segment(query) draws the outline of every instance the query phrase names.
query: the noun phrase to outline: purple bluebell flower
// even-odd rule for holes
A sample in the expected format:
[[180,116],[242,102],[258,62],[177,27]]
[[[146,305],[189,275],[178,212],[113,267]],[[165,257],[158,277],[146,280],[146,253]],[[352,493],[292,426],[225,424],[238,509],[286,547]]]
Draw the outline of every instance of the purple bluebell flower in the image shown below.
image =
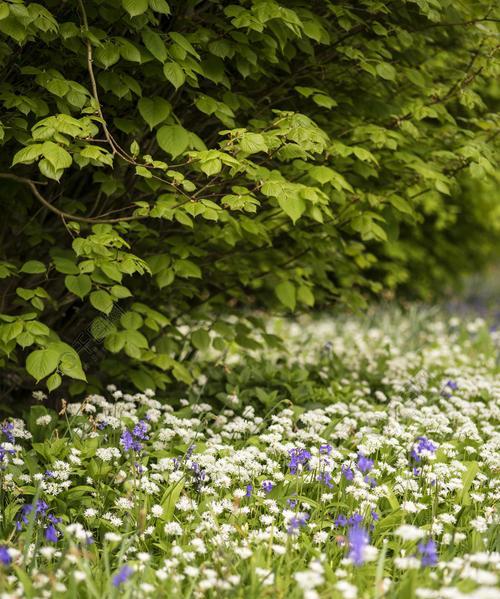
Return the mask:
[[330,455],[332,451],[333,447],[329,444],[321,444],[319,450],[320,454],[325,455]]
[[54,543],[58,541],[58,535],[56,527],[51,523],[52,524],[49,524],[45,530],[45,539],[50,542]]
[[[28,525],[29,521],[28,516],[32,513],[34,508],[32,504],[26,504],[21,508],[19,516],[19,520],[17,520],[16,525],[17,530],[21,530],[23,525]],[[35,511],[35,516],[39,512],[38,505]],[[39,507],[43,512],[43,505]],[[42,516],[44,515],[42,512]]]
[[437,547],[436,543],[433,539],[429,539],[426,541],[420,542],[417,547],[419,552],[421,556],[421,562],[423,567],[429,566],[431,567],[436,565],[438,562],[438,558]]
[[5,546],[0,546],[0,563],[1,563],[6,566],[10,565],[12,561],[12,557],[11,557],[7,547]]
[[307,526],[307,521],[309,518],[309,514],[305,513],[300,513],[292,517],[289,521],[287,532],[289,535],[298,534],[301,527]]
[[16,451],[14,449],[10,448],[11,449],[7,449],[2,445],[4,444],[0,444],[0,463],[4,461],[6,455],[15,455]]
[[371,510],[371,514],[372,518],[374,521],[378,521],[379,519],[379,515],[375,510]]
[[317,479],[318,481],[323,483],[330,488],[333,488],[332,478],[330,473],[326,472],[323,472],[318,475]]
[[377,482],[374,478],[369,476],[365,476],[364,478],[364,482],[370,485],[371,488],[374,488],[376,485],[377,487]]
[[132,431],[133,436],[137,439],[142,440],[148,440],[149,436],[147,434],[148,429],[148,425],[145,420],[140,420],[134,427]]
[[113,578],[113,579],[112,583],[114,587],[119,587],[123,582],[124,584],[133,572],[133,570],[130,566],[126,565],[124,565],[120,570]]
[[354,513],[348,520],[348,524],[351,526],[355,526],[360,524],[363,520],[363,519],[362,515],[358,513]]
[[411,456],[413,460],[417,463],[421,461],[422,457],[422,453],[425,451],[432,453],[436,452],[437,446],[425,436],[419,436],[417,439],[418,442],[416,447],[411,450]]
[[189,460],[193,454],[196,447],[196,445],[195,444],[191,444],[188,448],[186,452],[185,459]]
[[346,466],[342,466],[341,469],[341,471],[346,480],[351,481],[352,481],[354,477],[354,473],[352,469]]
[[363,564],[365,560],[365,549],[369,543],[369,536],[367,531],[358,524],[356,524],[350,528],[348,533],[349,553],[349,557],[352,561],[354,565],[359,566]]
[[44,501],[42,500],[38,500],[36,504],[36,511],[35,509],[36,514],[42,516],[43,518],[46,514],[49,508],[48,504]]
[[252,494],[253,488],[254,487],[250,484],[249,483],[246,487],[246,492],[245,497],[250,498]]
[[57,524],[61,522],[62,520],[62,518],[54,516],[53,514],[48,514],[47,519],[53,524]]
[[448,380],[446,384],[446,386],[452,390],[457,390],[458,388],[458,384],[454,381],[452,380]]
[[14,443],[15,441],[15,437],[12,431],[14,430],[14,425],[12,422],[6,421],[2,424],[1,429],[1,431],[4,435],[8,443]]
[[137,452],[141,451],[142,447],[141,443],[135,439],[130,431],[124,430],[120,438],[120,442],[123,447],[126,451],[133,451]]
[[287,499],[287,505],[288,505],[290,509],[294,509],[296,506],[298,502],[297,500],[288,498],[290,499]]
[[199,493],[201,490],[201,488],[206,477],[206,471],[200,468],[199,464],[196,462],[191,462],[191,469],[193,473],[194,482]]
[[348,522],[347,518],[343,515],[338,515],[334,522],[335,526],[340,527],[344,527],[346,526]]
[[262,482],[262,488],[266,494],[269,494],[272,490],[274,486],[274,485],[272,482],[272,481],[267,480]]
[[308,462],[312,456],[310,452],[304,449],[294,448],[289,451],[290,459],[289,466],[291,474],[296,474],[300,465],[304,466],[308,466]]
[[363,473],[369,472],[373,467],[374,463],[374,461],[365,456],[361,453],[359,453],[358,458],[357,466],[359,470]]

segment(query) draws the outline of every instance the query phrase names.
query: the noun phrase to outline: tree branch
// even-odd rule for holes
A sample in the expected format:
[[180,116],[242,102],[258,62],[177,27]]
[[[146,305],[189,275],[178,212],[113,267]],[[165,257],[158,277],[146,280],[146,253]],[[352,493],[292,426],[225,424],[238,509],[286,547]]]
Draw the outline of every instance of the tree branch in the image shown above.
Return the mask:
[[73,214],[62,211],[57,208],[46,199],[40,192],[35,182],[29,179],[10,173],[0,173],[0,178],[12,180],[23,184],[29,187],[37,200],[49,210],[64,220],[64,219],[93,224],[110,224],[128,221],[133,221],[147,218],[144,216],[131,216],[109,219],[78,216]]

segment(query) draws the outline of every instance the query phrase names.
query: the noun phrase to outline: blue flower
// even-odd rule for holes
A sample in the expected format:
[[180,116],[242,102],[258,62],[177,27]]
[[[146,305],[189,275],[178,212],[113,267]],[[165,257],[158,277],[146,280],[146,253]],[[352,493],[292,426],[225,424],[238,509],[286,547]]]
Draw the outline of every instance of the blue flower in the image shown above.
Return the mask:
[[138,439],[143,440],[148,440],[149,438],[147,434],[148,429],[148,425],[144,420],[140,420],[135,426],[132,431],[133,436]]
[[338,515],[334,522],[335,526],[339,527],[343,527],[347,525],[348,520],[347,519],[344,515]]
[[138,452],[141,451],[142,447],[141,443],[135,439],[131,432],[127,430],[124,430],[120,438],[120,442],[123,447],[126,451],[134,451]]
[[54,543],[58,541],[58,535],[57,530],[53,524],[49,524],[45,531],[45,539],[50,542]]
[[354,477],[354,473],[352,469],[348,467],[344,466],[342,466],[341,469],[341,471],[346,480],[351,481],[352,481]]
[[7,547],[5,546],[0,546],[0,563],[7,566],[11,564],[12,560],[12,557],[11,557]]
[[358,513],[354,513],[348,520],[348,524],[351,526],[355,526],[360,524],[363,520],[363,517]]
[[269,494],[273,488],[274,486],[272,482],[270,481],[263,481],[262,486],[262,488],[266,494]]
[[291,474],[296,474],[298,469],[299,465],[306,466],[311,457],[311,453],[304,449],[294,448],[289,451],[290,459],[289,466]]
[[415,462],[420,462],[422,458],[422,453],[425,451],[432,453],[436,452],[437,446],[425,436],[420,436],[417,438],[418,442],[416,448],[413,448],[411,452],[411,456]]
[[326,472],[323,472],[318,475],[317,479],[318,481],[323,483],[330,488],[333,488],[332,478],[330,473]]
[[421,560],[422,566],[434,566],[438,563],[438,559],[437,546],[435,540],[430,539],[425,542],[420,542],[417,547],[419,552],[421,556]]
[[254,487],[250,484],[249,483],[246,487],[246,492],[245,497],[250,498],[252,494],[253,488]]
[[324,455],[330,455],[331,453],[333,448],[332,447],[330,444],[322,444],[324,445],[320,445],[319,452]]
[[363,564],[365,560],[364,553],[365,555],[365,549],[369,543],[369,536],[367,531],[358,524],[355,524],[350,528],[348,533],[349,553],[349,557],[356,566],[359,566]]
[[292,517],[289,521],[287,532],[289,535],[298,534],[301,527],[307,526],[307,520],[309,519],[309,515],[306,513],[300,513]]
[[7,421],[2,424],[1,431],[4,435],[6,438],[7,442],[12,443],[16,442],[15,441],[15,437],[12,431],[14,430],[14,424],[11,422]]
[[113,586],[118,587],[123,583],[125,583],[129,577],[133,572],[133,570],[130,566],[126,565],[124,565],[117,574],[113,577],[113,581],[112,582]]
[[370,471],[374,465],[374,461],[364,456],[365,455],[361,453],[358,455],[358,459],[357,466],[360,471],[364,473]]

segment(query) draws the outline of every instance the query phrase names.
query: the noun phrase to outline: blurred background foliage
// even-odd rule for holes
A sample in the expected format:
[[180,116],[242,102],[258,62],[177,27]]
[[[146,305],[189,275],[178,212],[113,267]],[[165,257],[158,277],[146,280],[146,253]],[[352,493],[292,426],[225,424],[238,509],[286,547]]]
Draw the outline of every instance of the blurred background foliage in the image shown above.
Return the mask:
[[207,350],[218,361],[229,351],[281,346],[280,337],[266,332],[264,314],[329,309],[332,305],[361,310],[372,297],[404,296],[429,300],[448,291],[465,273],[478,271],[500,252],[498,72],[499,16],[495,3],[481,0],[421,0],[341,2],[292,0],[245,0],[235,3],[219,0],[50,0],[42,2],[0,1],[0,126],[1,276],[0,339],[1,391],[3,409],[39,384],[58,397],[110,384],[141,389],[191,384],[207,367],[198,357]]

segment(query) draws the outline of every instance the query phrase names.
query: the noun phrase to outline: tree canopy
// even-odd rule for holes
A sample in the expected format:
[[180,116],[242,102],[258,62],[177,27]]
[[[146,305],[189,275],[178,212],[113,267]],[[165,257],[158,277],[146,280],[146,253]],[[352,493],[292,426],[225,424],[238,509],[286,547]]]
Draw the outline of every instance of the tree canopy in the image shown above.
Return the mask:
[[400,289],[422,297],[441,291],[462,272],[479,268],[499,246],[500,208],[498,193],[498,14],[492,1],[421,0],[340,2],[305,0],[82,0],[34,2],[11,0],[0,2],[0,198],[2,212],[0,361],[4,370],[3,390],[28,388],[40,380],[51,391],[68,382],[72,393],[111,382],[163,389],[174,380],[187,384],[203,371],[193,356],[209,348],[218,357],[230,347],[254,348],[258,343],[279,343],[264,330],[258,311],[321,309],[337,303],[361,307],[367,295]]

